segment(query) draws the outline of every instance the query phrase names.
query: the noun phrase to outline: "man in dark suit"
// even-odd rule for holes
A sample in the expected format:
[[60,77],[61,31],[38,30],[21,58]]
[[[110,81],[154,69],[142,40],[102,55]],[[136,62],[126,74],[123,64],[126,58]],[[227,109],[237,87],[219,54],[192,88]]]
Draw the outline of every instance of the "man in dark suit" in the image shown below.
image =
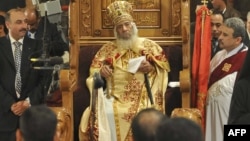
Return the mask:
[[[1,65],[0,74],[0,135],[0,139],[4,141],[15,141],[15,132],[18,127],[18,123],[20,115],[30,106],[40,104],[44,102],[44,73],[43,71],[32,69],[30,59],[31,56],[38,57],[40,56],[39,52],[41,52],[41,42],[31,39],[25,36],[27,31],[27,20],[22,9],[13,9],[7,12],[6,19],[6,25],[9,32],[7,36],[0,38],[0,67]],[[21,58],[19,62],[16,56],[16,50],[20,50],[21,54]],[[19,42],[19,47],[15,47],[15,42]],[[20,67],[17,66],[18,62]]]
[[[63,40],[62,35],[58,30],[56,24],[50,23],[50,21],[45,17],[41,17],[40,14],[37,9],[33,8],[26,8],[25,10],[25,14],[27,18],[28,28],[28,30],[27,35],[31,38],[41,40],[45,42],[47,44],[44,44],[44,49],[46,49],[48,57],[59,57],[64,61],[61,63],[68,64],[69,60],[69,48],[67,43]],[[60,91],[58,83],[59,79],[58,72],[57,73],[55,69],[52,73],[48,73],[47,79],[48,77],[47,82],[49,86],[47,101],[45,101],[49,104],[47,105],[56,106],[61,104],[61,91]],[[51,64],[54,65],[56,64]],[[53,73],[52,75],[50,74]]]
[[[49,22],[49,20],[44,17],[41,17],[39,12],[34,8],[26,8],[25,10],[25,14],[27,18],[28,27],[28,31],[27,33],[30,38],[41,40],[44,40],[49,43],[48,44],[49,51],[50,56],[62,56],[66,54],[69,50],[68,46],[65,41],[64,41],[60,32],[58,31],[57,26],[58,25]],[[44,35],[44,30],[46,30],[46,35]],[[46,23],[46,29],[44,28],[45,26],[45,21]],[[63,60],[66,62],[68,62],[68,60]]]
[[215,54],[222,49],[219,47],[219,43],[218,38],[220,35],[219,27],[223,24],[223,17],[221,13],[214,11],[211,15],[211,32],[212,37],[211,44],[212,42],[211,46],[212,44],[211,51],[211,60]]

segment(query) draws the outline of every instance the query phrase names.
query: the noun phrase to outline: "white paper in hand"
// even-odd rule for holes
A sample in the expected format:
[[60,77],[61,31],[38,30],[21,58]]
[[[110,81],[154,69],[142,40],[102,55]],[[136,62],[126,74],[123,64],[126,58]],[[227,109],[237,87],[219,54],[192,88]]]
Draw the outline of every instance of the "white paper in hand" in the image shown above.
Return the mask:
[[128,72],[135,73],[136,73],[140,65],[143,60],[146,60],[146,57],[144,56],[140,56],[142,57],[133,58],[129,60],[128,65]]

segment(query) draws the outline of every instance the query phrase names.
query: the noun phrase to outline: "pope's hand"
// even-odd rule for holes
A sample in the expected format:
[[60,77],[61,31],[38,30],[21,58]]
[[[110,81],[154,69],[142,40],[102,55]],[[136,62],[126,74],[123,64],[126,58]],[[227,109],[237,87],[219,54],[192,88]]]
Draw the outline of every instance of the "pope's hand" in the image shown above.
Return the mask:
[[146,61],[142,61],[142,64],[141,62],[139,69],[137,70],[144,73],[148,73],[153,70],[153,67],[149,62],[145,60]]
[[107,78],[111,76],[113,72],[113,71],[110,67],[109,65],[105,65],[101,68],[100,72],[101,76]]

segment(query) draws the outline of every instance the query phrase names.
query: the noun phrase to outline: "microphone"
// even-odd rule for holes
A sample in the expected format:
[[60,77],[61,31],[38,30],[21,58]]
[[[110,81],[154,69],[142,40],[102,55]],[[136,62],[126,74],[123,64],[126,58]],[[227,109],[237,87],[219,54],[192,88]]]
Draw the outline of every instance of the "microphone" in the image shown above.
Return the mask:
[[38,70],[55,70],[68,69],[68,67],[65,67],[62,63],[61,65],[57,64],[58,65],[50,66],[34,66],[31,68]]
[[53,57],[45,58],[38,57],[40,58],[31,58],[30,61],[33,62],[45,62],[49,64],[50,65],[54,65],[61,64],[65,63],[63,62],[63,58],[56,56]]

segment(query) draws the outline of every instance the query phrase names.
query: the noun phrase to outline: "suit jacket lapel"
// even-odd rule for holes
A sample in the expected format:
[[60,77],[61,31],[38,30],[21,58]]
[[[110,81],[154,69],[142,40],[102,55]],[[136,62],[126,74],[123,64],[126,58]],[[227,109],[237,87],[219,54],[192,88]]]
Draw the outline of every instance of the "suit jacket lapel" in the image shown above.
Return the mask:
[[13,66],[14,70],[15,69],[15,65],[13,53],[11,43],[9,37],[10,36],[6,36],[6,41],[5,39],[3,44],[2,51],[5,53],[3,53],[9,62],[10,62],[11,66]]
[[21,69],[21,73],[25,71],[27,68],[28,70],[30,66],[31,67],[30,65],[29,67],[30,63],[30,56],[32,53],[32,48],[31,50],[32,44],[28,41],[28,37],[25,36],[23,41],[22,52],[22,56]]

